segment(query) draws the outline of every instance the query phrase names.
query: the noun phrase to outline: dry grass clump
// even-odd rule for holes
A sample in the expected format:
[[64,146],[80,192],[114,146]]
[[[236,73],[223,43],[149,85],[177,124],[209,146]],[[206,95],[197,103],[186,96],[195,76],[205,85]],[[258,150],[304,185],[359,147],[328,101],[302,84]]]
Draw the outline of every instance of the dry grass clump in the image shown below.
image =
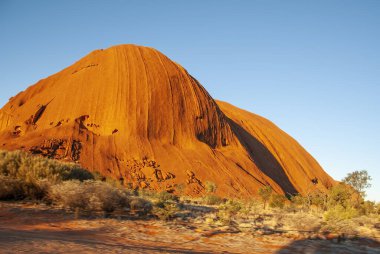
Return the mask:
[[208,205],[219,205],[223,203],[224,201],[222,198],[216,195],[215,196],[216,189],[217,191],[217,186],[214,182],[208,181],[205,182],[205,187],[206,195],[202,197],[201,203]]
[[45,179],[35,179],[31,178],[25,179],[17,179],[12,177],[0,175],[0,200],[21,200],[27,198],[34,200],[39,200],[43,199],[46,195],[50,187],[50,182]]
[[323,223],[322,224],[321,231],[327,232],[331,232],[335,233],[348,235],[355,236],[359,234],[359,231],[356,224],[351,220],[348,220],[332,221],[331,220]]
[[125,192],[104,182],[94,181],[90,180],[82,182],[75,180],[68,181],[52,186],[48,196],[54,204],[55,203],[67,208],[74,210],[78,209],[88,211],[102,211],[110,213],[119,208],[125,208],[130,206],[129,199]]
[[300,213],[283,214],[281,223],[283,224],[283,228],[286,230],[307,231],[317,231],[320,229],[322,220],[321,217],[314,214],[302,212],[298,212]]
[[0,175],[0,183],[1,181],[0,188],[0,200],[16,200],[20,199],[24,197],[24,193],[22,187],[22,181],[17,179],[12,178],[5,176]]
[[285,203],[287,200],[287,198],[283,195],[277,194],[273,194],[271,198],[270,207],[275,208],[280,208],[280,209],[284,208],[285,204]]
[[253,199],[249,199],[251,200],[246,200],[242,202],[242,206],[239,212],[244,217],[248,218],[252,216],[256,217],[262,210],[262,205],[259,200]]
[[219,205],[223,203],[225,201],[220,197],[219,196],[212,194],[208,194],[210,195],[205,195],[202,200],[202,204],[203,203],[207,205]]
[[152,203],[149,201],[145,199],[136,197],[132,197],[130,201],[130,207],[131,211],[136,212],[140,215],[146,215],[152,211],[153,207]]

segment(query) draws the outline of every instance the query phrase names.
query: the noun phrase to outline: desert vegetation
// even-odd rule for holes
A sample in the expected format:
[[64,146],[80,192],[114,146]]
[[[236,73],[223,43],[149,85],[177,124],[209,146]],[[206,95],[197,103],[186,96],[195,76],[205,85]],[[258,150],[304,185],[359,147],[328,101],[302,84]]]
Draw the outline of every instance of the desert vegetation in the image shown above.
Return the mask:
[[329,235],[379,237],[380,221],[380,204],[365,200],[365,188],[369,186],[370,176],[364,171],[357,171],[350,174],[340,183],[330,189],[327,193],[312,188],[306,196],[296,195],[287,197],[276,193],[268,186],[259,189],[257,197],[247,200],[228,199],[217,195],[217,187],[215,183],[209,181],[205,182],[205,191],[203,196],[196,198],[183,196],[183,186],[179,185],[176,194],[146,190],[131,190],[114,180],[101,178],[87,171],[76,164],[60,162],[42,157],[35,156],[19,151],[10,152],[0,151],[0,200],[29,200],[63,208],[77,216],[95,215],[120,216],[133,216],[143,219],[159,219],[174,223],[178,221],[206,225],[213,230],[222,228],[237,231],[252,231],[257,234],[281,234],[291,236],[300,236],[312,238],[325,238]]
[[81,181],[93,179],[94,178],[92,174],[73,163],[64,163],[36,156],[32,156],[20,151],[8,152],[4,151],[0,151],[0,199],[5,200],[17,200],[27,198],[37,200],[41,200],[46,198],[51,187],[64,181],[77,180]]

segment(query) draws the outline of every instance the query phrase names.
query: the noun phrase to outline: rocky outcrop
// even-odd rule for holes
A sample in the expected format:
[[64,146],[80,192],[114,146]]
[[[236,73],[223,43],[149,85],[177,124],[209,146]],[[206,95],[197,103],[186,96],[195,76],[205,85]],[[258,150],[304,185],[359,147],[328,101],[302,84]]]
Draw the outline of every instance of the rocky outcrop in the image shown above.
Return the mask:
[[70,160],[75,162],[79,161],[81,152],[82,146],[80,141],[76,140],[69,141],[64,139],[50,139],[48,140],[43,140],[43,143],[39,145],[31,147],[29,150],[32,154],[36,154],[55,159],[60,160]]
[[314,158],[293,139],[268,120],[223,102],[216,102],[194,77],[188,74],[185,69],[154,49],[132,45],[120,45],[104,50],[94,51],[67,68],[39,82],[12,98],[0,111],[0,148],[5,149],[24,149],[32,153],[62,160],[76,161],[86,168],[117,179],[123,184],[136,188],[175,191],[181,186],[188,195],[202,195],[205,181],[215,182],[220,195],[245,197],[256,194],[259,187],[270,184],[277,193],[307,193],[311,188],[323,190],[334,184],[334,180],[326,174]]

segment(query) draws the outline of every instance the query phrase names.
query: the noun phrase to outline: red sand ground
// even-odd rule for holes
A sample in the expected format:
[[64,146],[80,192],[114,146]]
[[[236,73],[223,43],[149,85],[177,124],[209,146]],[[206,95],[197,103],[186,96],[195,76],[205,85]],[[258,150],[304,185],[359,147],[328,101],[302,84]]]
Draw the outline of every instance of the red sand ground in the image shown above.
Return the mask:
[[224,232],[212,232],[201,225],[191,224],[167,223],[155,220],[146,220],[90,219],[75,219],[74,215],[63,211],[39,205],[0,202],[0,253],[104,253],[236,253],[379,253],[380,243],[366,239],[362,239],[338,244],[328,240],[316,240],[292,239],[274,235],[257,236],[249,232],[232,233]]

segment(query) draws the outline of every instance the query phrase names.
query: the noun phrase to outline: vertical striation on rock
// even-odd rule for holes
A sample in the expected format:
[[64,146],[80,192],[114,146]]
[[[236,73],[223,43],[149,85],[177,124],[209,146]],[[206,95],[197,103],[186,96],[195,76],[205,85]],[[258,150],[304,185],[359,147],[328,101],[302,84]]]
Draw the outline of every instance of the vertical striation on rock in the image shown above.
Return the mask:
[[[67,68],[39,82],[12,98],[0,111],[0,149],[22,149],[38,154],[62,160],[77,161],[86,168],[120,180],[125,184],[133,187],[175,191],[179,185],[185,185],[186,192],[191,195],[203,194],[205,181],[216,182],[220,195],[244,197],[256,194],[258,187],[270,184],[277,193],[306,193],[311,188],[325,189],[334,184],[334,180],[326,174],[313,157],[288,135],[266,119],[245,111],[223,102],[216,102],[195,78],[188,74],[184,68],[154,49],[135,45],[121,45],[94,51]],[[318,184],[311,184],[314,178],[319,179]]]

